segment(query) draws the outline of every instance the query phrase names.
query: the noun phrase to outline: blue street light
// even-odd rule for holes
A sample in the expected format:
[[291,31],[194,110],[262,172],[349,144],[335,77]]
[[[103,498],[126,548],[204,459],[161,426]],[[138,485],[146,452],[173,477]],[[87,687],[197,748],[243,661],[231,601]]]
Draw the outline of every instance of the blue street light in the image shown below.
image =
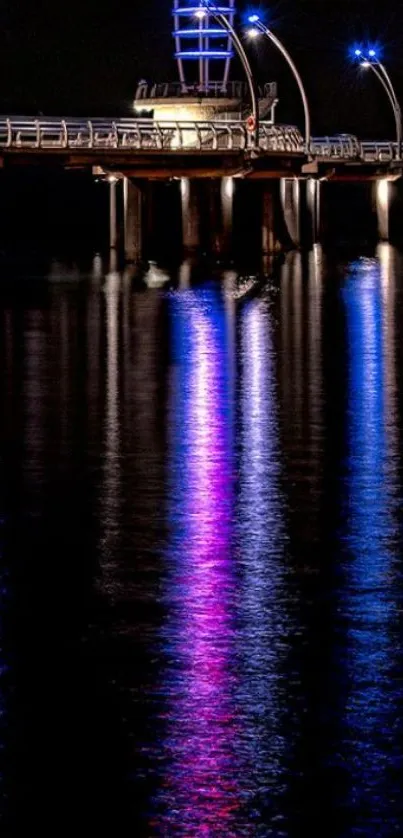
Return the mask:
[[279,50],[287,62],[293,74],[299,89],[302,101],[304,111],[305,131],[305,150],[308,156],[310,152],[311,134],[311,123],[309,105],[305,89],[300,75],[295,64],[288,51],[282,43],[266,25],[262,21],[258,13],[253,13],[248,15],[247,19],[248,23],[253,25],[248,30],[249,37],[256,39],[261,34],[267,37]]
[[370,68],[378,78],[385,90],[393,110],[396,128],[397,155],[397,159],[401,159],[402,137],[402,117],[400,105],[390,77],[384,65],[380,61],[378,57],[378,51],[373,47],[365,49],[359,48],[354,49],[354,55],[358,60],[361,67],[365,69]]

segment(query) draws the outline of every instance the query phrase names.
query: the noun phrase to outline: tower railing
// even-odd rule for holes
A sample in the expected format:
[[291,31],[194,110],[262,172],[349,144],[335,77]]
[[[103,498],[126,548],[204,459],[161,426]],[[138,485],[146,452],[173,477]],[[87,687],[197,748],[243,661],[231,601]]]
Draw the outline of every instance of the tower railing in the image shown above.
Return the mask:
[[[200,98],[226,98],[237,101],[247,99],[248,95],[248,86],[245,82],[235,81],[229,81],[225,84],[219,81],[209,81],[207,85],[200,87],[199,83],[190,84],[186,86],[186,96]],[[179,82],[172,82],[152,84],[145,82],[140,82],[137,87],[135,98],[136,102],[145,99],[183,98],[184,94],[183,85]],[[274,101],[277,97],[277,82],[269,82],[258,87],[258,93],[261,98],[272,98]]]

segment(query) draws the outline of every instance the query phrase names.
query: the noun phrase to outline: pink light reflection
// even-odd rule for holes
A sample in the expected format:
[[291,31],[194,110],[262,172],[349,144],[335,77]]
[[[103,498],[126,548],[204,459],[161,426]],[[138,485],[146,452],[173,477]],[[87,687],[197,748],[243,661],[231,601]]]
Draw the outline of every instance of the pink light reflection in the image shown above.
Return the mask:
[[237,741],[237,725],[234,712],[233,638],[234,580],[230,553],[232,532],[232,489],[231,412],[229,403],[227,341],[224,309],[219,298],[193,291],[175,298],[175,327],[181,337],[181,369],[172,398],[171,422],[174,432],[172,497],[174,501],[172,549],[168,557],[171,564],[168,597],[171,617],[167,629],[170,663],[165,687],[168,699],[168,728],[163,757],[167,760],[162,802],[163,813],[158,823],[163,835],[208,836],[253,835],[247,826],[240,833],[240,809],[239,762],[236,755]]

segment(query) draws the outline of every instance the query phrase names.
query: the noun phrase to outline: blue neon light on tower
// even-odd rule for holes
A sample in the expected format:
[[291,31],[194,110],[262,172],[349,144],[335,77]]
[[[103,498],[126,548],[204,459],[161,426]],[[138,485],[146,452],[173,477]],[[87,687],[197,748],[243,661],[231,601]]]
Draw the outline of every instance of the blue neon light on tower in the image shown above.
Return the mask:
[[[191,0],[174,0],[173,12],[175,47],[175,56],[177,60],[180,81],[184,92],[190,87],[197,85],[199,90],[206,93],[213,87],[217,86],[225,92],[229,78],[230,64],[233,53],[231,41],[224,29],[220,27],[208,11],[208,3]],[[233,26],[235,13],[235,0],[224,0],[223,4],[218,5],[214,1],[214,9],[226,17]]]

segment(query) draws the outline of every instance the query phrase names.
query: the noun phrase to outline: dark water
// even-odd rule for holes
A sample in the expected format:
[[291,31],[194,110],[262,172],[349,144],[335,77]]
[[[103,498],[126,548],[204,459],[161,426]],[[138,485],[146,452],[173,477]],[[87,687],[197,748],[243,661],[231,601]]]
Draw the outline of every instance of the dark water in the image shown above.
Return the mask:
[[129,274],[103,273],[99,262],[88,277],[55,265],[50,280],[7,285],[0,292],[2,432],[0,515],[0,821],[4,835],[85,833],[121,836],[291,836],[394,836],[403,834],[403,581],[402,576],[403,256],[386,244],[373,255],[339,263],[316,250],[306,257],[290,253],[278,276],[255,297],[236,302],[233,272],[196,281],[186,264],[169,289],[140,289]]

